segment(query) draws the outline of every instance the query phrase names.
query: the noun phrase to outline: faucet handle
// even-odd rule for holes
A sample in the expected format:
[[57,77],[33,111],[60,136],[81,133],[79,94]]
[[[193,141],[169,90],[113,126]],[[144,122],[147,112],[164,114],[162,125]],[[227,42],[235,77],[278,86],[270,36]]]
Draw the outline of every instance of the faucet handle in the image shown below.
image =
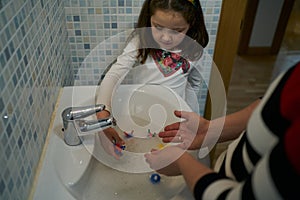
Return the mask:
[[84,118],[93,114],[101,111],[105,109],[105,105],[101,104],[97,104],[95,105],[79,107],[69,107],[65,109],[62,113],[62,116],[63,120],[72,120]]
[[78,124],[80,132],[87,132],[95,130],[103,130],[107,128],[112,127],[116,125],[116,121],[113,117],[109,117],[104,119],[90,120],[78,120],[76,123]]

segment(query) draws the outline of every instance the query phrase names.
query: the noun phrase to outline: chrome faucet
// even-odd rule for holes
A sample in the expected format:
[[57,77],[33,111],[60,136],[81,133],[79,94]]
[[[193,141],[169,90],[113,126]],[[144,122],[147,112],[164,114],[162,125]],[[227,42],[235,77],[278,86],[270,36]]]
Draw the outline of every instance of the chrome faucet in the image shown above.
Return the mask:
[[79,134],[80,133],[86,133],[93,130],[103,130],[105,129],[116,125],[115,119],[111,116],[107,118],[95,120],[86,120],[82,119],[84,118],[101,111],[105,109],[105,105],[101,104],[89,106],[81,107],[69,107],[65,109],[64,110],[61,115],[62,116],[63,124],[64,140],[67,145],[74,146],[79,145],[82,143],[82,139]]

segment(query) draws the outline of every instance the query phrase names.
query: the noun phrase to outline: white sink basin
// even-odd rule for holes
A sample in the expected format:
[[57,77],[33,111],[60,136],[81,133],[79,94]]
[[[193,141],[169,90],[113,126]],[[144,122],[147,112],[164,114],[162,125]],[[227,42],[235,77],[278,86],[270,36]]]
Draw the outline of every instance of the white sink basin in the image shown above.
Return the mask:
[[[121,122],[122,130],[116,126],[121,136],[124,131],[134,130],[134,137],[125,139],[126,143],[126,148],[123,152],[123,156],[118,160],[106,154],[101,145],[97,134],[84,136],[83,140],[83,144],[76,146],[67,146],[63,140],[61,128],[63,127],[61,116],[61,112],[66,108],[72,106],[79,106],[94,105],[97,86],[77,86],[75,87],[65,87],[60,98],[53,124],[50,129],[49,141],[33,198],[36,200],[45,200],[49,199],[64,200],[85,199],[89,200],[100,199],[117,199],[124,200],[141,199],[145,200],[164,199],[168,200],[193,199],[192,195],[187,189],[184,180],[182,176],[172,177],[161,176],[160,182],[155,184],[150,181],[150,175],[154,173],[144,160],[144,153],[149,151],[153,148],[158,148],[163,145],[158,137],[148,137],[147,130],[158,132],[160,128],[175,120],[169,113],[168,109],[181,108],[189,109],[186,104],[179,99],[176,104],[163,111],[161,107],[147,105],[147,110],[149,107],[149,116],[147,115],[142,123],[133,119],[130,123]],[[113,101],[117,102],[130,103],[132,99],[128,98],[125,93],[129,94],[130,87],[122,87],[116,95]],[[113,113],[116,117],[118,124],[118,118],[122,122],[124,115],[128,114],[132,116],[140,112],[132,112],[130,105],[127,114],[122,107],[118,107],[120,113]],[[144,102],[144,99],[137,94],[134,101],[138,104],[140,97]],[[151,111],[159,111],[165,115],[158,115]],[[138,105],[142,110],[146,109],[142,105]],[[166,102],[160,103],[164,107]],[[162,120],[163,124],[156,124]],[[159,95],[153,98],[159,98]]]
[[[61,112],[67,107],[72,106],[92,105],[95,101],[86,97],[91,96],[95,88],[80,87],[80,94],[77,92],[73,93],[74,87],[65,87],[63,90],[55,112],[56,113],[50,128],[48,143],[46,146],[46,150],[45,154],[38,178],[33,199],[38,200],[56,199],[67,200],[72,200],[76,199],[66,190],[72,185],[79,181],[83,174],[86,170],[92,157],[91,151],[93,150],[94,145],[88,145],[84,146],[82,145],[69,147],[71,146],[66,145],[63,139]],[[94,142],[93,138],[87,136],[84,140]]]

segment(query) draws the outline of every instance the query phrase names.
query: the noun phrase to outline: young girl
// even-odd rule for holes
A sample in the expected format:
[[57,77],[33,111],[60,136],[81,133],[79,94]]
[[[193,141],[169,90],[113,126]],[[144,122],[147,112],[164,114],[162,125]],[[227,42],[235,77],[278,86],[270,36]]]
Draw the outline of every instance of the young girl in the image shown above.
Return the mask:
[[[123,80],[128,72],[139,65],[138,67],[144,70],[144,73],[136,74],[135,80],[139,80],[139,83],[148,83],[164,85],[174,90],[189,103],[190,96],[198,92],[201,88],[202,77],[199,70],[199,60],[201,57],[203,49],[208,43],[208,34],[205,25],[201,6],[199,0],[146,0],[143,5],[140,14],[136,28],[131,35],[125,48],[120,56],[118,56],[117,60],[106,74],[100,85],[97,102],[106,105],[106,110],[97,114],[97,118],[103,118],[109,116],[111,112],[111,102],[112,94],[117,85]],[[109,139],[119,146],[125,144],[114,129],[110,128],[105,130],[105,134]],[[109,151],[116,157],[120,157],[112,151]]]

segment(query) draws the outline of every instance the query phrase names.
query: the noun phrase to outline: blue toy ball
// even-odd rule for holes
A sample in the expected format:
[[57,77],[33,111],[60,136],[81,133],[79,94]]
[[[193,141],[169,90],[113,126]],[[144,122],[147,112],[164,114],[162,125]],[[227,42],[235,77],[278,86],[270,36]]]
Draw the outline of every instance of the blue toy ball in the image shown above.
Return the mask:
[[154,184],[159,183],[161,178],[159,174],[155,173],[153,174],[151,174],[150,179],[150,181]]

